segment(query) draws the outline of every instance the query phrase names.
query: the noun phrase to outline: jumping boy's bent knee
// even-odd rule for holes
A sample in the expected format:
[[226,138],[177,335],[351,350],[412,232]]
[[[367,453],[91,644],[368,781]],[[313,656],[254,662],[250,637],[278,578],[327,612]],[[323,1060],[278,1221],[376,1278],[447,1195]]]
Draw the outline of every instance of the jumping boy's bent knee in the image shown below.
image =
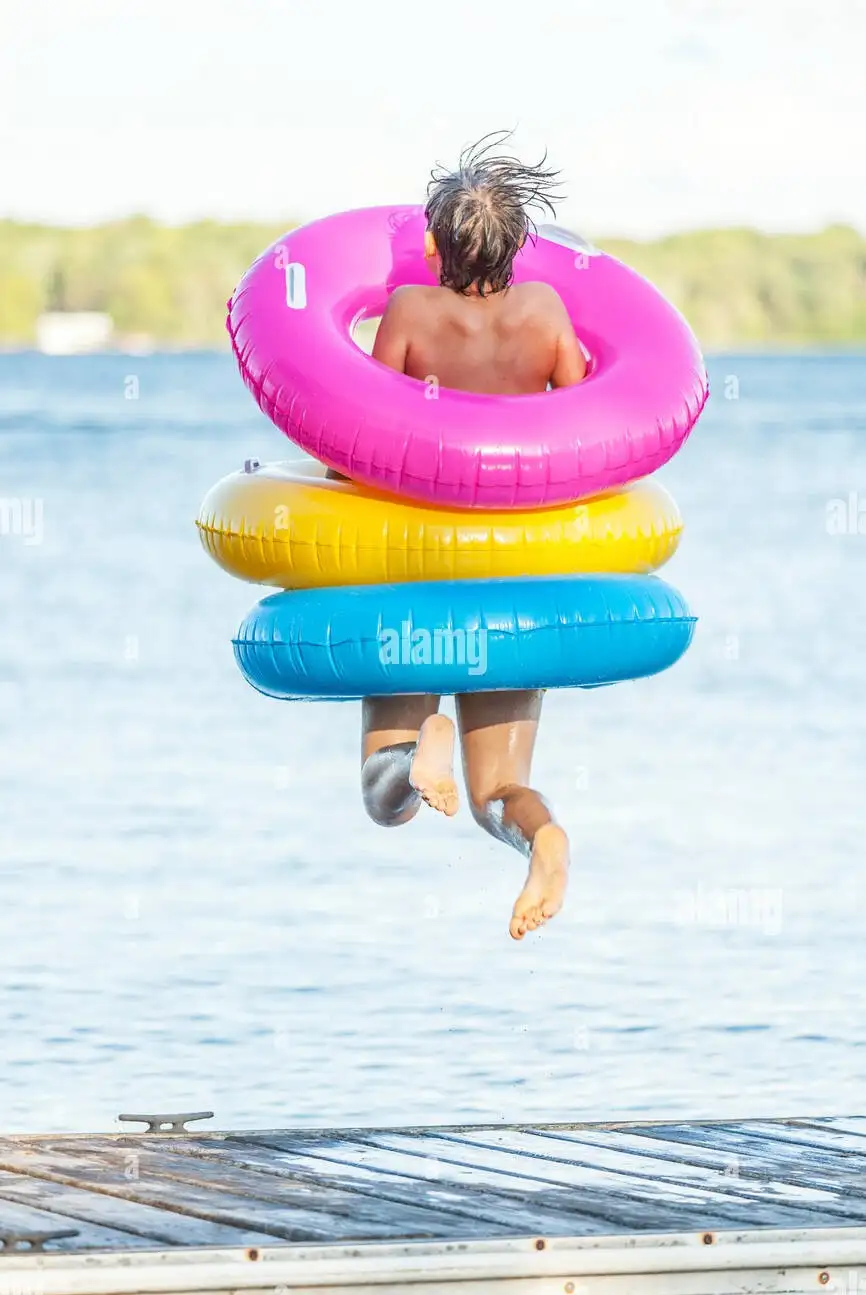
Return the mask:
[[470,799],[472,814],[478,824],[493,837],[516,848],[523,853],[530,852],[537,830],[553,821],[553,816],[543,796],[531,788],[514,784],[498,788],[485,798],[476,792]]
[[420,804],[420,797],[411,784],[409,775],[415,742],[407,741],[385,746],[370,754],[363,763],[361,774],[362,799],[368,816],[380,826],[398,826],[410,820],[416,813]]

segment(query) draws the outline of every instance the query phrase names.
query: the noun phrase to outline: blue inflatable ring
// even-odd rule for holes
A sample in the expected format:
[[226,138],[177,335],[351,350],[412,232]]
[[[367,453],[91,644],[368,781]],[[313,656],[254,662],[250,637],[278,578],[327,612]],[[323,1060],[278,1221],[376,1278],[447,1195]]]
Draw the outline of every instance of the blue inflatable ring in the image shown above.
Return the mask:
[[247,616],[234,641],[235,658],[248,683],[266,696],[288,700],[344,700],[398,694],[451,694],[508,689],[596,687],[655,674],[674,664],[688,648],[696,625],[681,594],[656,576],[560,576],[426,582],[279,592],[262,600]]

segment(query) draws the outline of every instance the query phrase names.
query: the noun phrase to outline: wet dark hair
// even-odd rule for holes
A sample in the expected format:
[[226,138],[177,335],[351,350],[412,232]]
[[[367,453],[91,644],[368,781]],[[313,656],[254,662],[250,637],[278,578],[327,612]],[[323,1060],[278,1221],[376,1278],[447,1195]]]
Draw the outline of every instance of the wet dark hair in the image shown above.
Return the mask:
[[513,156],[490,152],[511,137],[513,131],[500,131],[489,134],[462,151],[456,170],[450,171],[436,165],[428,185],[425,215],[441,260],[440,284],[464,294],[475,285],[482,296],[508,287],[513,277],[513,260],[524,239],[536,232],[527,210],[532,206],[545,207],[554,215],[558,172],[545,167],[547,152],[536,166],[526,166]]

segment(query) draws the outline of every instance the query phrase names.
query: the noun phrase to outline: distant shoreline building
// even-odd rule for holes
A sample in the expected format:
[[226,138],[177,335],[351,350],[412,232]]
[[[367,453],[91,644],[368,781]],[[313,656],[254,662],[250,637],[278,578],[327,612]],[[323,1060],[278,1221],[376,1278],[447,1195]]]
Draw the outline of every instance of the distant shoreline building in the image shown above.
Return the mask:
[[114,329],[113,321],[110,315],[99,312],[50,311],[39,316],[36,323],[36,341],[39,351],[48,355],[70,355],[101,351],[109,349]]

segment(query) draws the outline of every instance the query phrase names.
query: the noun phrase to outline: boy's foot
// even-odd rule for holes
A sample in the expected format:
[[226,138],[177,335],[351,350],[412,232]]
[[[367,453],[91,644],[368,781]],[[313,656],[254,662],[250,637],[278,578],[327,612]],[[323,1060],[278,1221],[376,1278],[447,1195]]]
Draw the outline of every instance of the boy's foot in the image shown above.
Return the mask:
[[536,929],[559,911],[562,906],[567,882],[569,859],[568,839],[563,829],[551,822],[537,829],[534,837],[528,877],[525,885],[515,904],[509,930],[512,937],[517,940],[522,939],[527,932]]
[[453,773],[453,764],[455,733],[453,722],[447,716],[436,714],[427,718],[420,728],[418,740],[409,773],[410,783],[430,807],[449,816],[456,814],[458,807],[458,792]]

